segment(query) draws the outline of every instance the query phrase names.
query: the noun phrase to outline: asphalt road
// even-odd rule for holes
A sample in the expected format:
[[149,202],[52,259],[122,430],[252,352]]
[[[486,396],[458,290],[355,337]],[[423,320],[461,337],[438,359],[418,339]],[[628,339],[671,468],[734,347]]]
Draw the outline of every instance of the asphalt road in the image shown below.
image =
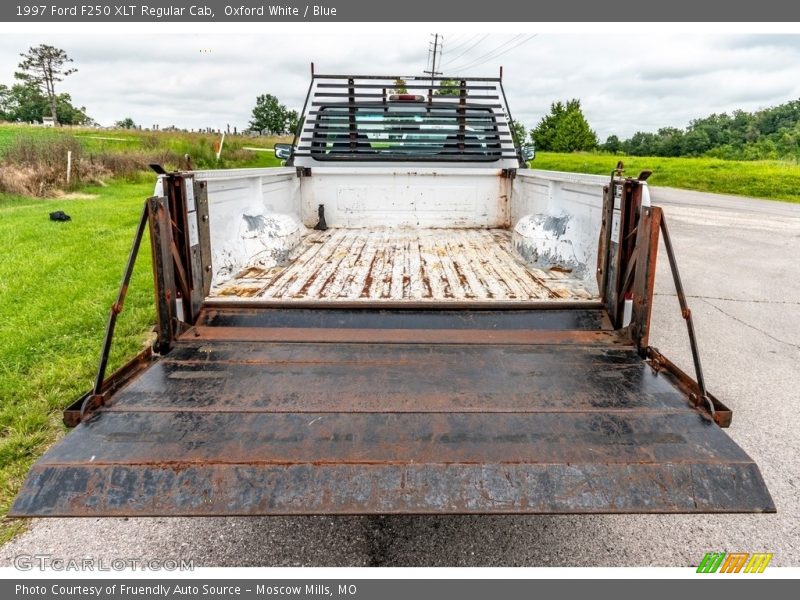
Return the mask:
[[[710,550],[774,552],[773,565],[800,566],[800,437],[800,205],[653,188],[653,202],[664,206],[696,324],[709,389],[734,410],[734,421],[727,433],[758,462],[779,511],[774,515],[722,515],[458,517],[390,517],[57,519],[33,521],[28,532],[2,547],[0,564],[7,565],[18,554],[49,554],[56,557],[190,558],[202,566],[523,566],[685,566],[695,564]],[[691,373],[691,363],[685,331],[665,261],[660,259],[651,343]]]

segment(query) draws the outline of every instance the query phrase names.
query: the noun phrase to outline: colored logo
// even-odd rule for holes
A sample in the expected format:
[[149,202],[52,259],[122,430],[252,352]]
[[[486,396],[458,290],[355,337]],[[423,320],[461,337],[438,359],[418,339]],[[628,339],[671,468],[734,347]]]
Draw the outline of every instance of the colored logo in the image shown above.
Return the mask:
[[773,557],[773,553],[740,553],[708,552],[704,557],[697,568],[697,573],[763,573]]

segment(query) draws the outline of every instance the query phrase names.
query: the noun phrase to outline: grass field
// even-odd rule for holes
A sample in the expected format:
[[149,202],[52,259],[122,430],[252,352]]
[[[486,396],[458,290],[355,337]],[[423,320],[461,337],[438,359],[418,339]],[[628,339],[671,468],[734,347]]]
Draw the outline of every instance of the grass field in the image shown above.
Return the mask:
[[[30,465],[64,430],[59,417],[63,408],[91,387],[109,307],[114,300],[144,199],[152,193],[152,181],[138,184],[126,183],[80,190],[97,197],[67,200],[46,200],[0,195],[0,239],[4,240],[0,268],[0,399],[0,511],[4,516]],[[109,368],[114,369],[142,349],[154,321],[149,242],[144,240],[123,312],[120,316]],[[0,543],[11,536],[20,525],[5,520],[0,527]],[[59,209],[68,213],[73,221],[62,223],[49,221],[48,212]]]
[[706,158],[621,157],[609,155],[586,153],[563,154],[539,152],[530,166],[535,169],[541,169],[609,175],[618,160],[623,160],[627,175],[637,176],[640,171],[647,169],[654,171],[652,177],[648,180],[651,185],[673,187],[693,190],[796,202],[800,202],[800,165],[793,162],[771,161],[734,161]]
[[0,157],[20,137],[42,140],[71,136],[79,141],[88,156],[104,153],[119,154],[167,154],[182,158],[186,153],[190,156],[196,168],[265,167],[276,165],[272,152],[260,152],[245,150],[245,148],[256,148],[271,149],[277,141],[291,141],[291,137],[252,137],[240,135],[226,135],[220,160],[216,160],[214,145],[220,141],[220,135],[214,134],[173,131],[111,130],[87,128],[57,128],[12,124],[0,124]]

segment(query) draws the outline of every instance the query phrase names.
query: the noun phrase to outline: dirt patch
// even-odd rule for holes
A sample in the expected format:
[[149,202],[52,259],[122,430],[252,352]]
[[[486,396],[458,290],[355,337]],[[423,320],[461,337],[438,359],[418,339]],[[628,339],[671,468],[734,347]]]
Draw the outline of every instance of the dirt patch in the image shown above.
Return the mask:
[[53,194],[51,199],[56,200],[91,200],[96,199],[100,196],[97,194],[80,193],[76,192],[66,193],[58,191],[54,194]]

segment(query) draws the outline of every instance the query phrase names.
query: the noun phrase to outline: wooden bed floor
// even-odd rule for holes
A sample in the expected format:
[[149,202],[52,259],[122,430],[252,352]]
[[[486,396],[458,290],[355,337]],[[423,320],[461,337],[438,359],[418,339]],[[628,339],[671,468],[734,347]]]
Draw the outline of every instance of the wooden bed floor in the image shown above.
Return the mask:
[[471,300],[490,301],[565,299],[592,299],[582,282],[563,271],[534,269],[521,263],[512,252],[510,231],[498,229],[387,229],[383,230],[349,229],[331,229],[324,232],[311,232],[291,254],[286,262],[269,269],[248,267],[231,279],[212,289],[213,298],[329,300],[334,301],[416,300],[421,301]]

